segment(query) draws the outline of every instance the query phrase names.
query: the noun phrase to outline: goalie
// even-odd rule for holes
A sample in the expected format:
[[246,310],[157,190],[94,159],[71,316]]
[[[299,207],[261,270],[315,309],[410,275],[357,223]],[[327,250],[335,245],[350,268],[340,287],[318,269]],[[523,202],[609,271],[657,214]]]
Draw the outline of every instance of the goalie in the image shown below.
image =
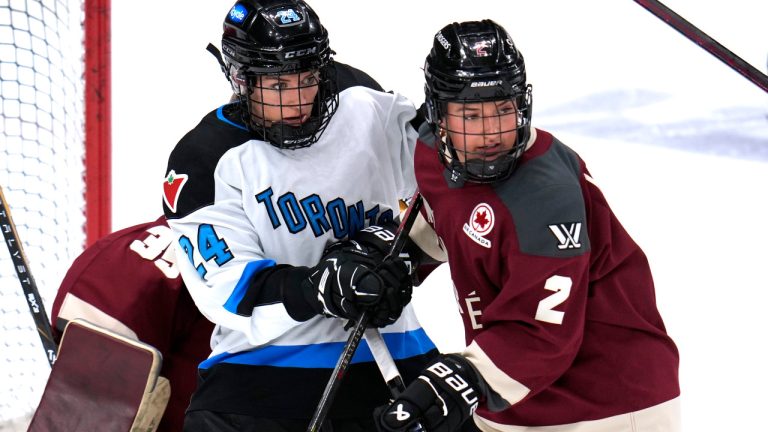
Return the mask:
[[161,375],[169,380],[171,385],[171,396],[157,431],[182,431],[184,413],[195,386],[198,366],[210,353],[209,343],[213,325],[203,317],[195,306],[184,285],[176,267],[173,249],[168,247],[173,236],[163,217],[154,221],[133,226],[106,236],[84,251],[73,263],[65,277],[55,299],[52,311],[52,320],[55,338],[60,338],[66,323],[78,317],[127,337],[141,341],[157,348],[164,355]]

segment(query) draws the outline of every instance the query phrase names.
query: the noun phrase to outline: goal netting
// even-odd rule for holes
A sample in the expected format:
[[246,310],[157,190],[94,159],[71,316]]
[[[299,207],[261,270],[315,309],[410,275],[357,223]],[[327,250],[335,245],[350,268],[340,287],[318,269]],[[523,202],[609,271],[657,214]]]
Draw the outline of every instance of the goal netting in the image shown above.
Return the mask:
[[[56,291],[68,267],[86,244],[86,103],[85,30],[86,8],[83,0],[0,0],[0,181],[33,275],[49,315]],[[7,248],[5,244],[0,249],[0,431],[24,430],[41,397],[50,368]]]

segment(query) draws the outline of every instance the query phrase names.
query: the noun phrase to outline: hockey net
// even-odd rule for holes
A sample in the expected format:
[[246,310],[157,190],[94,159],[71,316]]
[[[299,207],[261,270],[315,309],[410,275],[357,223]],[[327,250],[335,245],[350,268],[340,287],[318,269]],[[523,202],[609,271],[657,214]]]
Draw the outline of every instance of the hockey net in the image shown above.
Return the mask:
[[[103,176],[103,173],[87,172],[86,141],[87,70],[84,44],[88,0],[0,0],[0,181],[33,275],[49,316],[56,290],[73,259],[81,252],[92,232],[86,221],[86,206],[91,197],[86,194],[89,176]],[[42,394],[50,368],[7,248],[4,244],[0,249],[0,381],[0,431],[25,430]],[[102,220],[95,223],[108,229],[108,222]],[[108,146],[106,141],[97,145]]]

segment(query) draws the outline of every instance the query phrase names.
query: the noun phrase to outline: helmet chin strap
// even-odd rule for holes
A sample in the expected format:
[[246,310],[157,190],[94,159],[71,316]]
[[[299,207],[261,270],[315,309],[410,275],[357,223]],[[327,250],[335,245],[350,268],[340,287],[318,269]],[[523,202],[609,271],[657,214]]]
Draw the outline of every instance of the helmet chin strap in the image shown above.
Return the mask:
[[451,139],[444,128],[438,126],[438,147],[443,164],[446,168],[443,173],[443,175],[450,188],[459,188],[463,187],[466,181],[465,168],[458,160],[458,156],[452,145],[448,145],[447,141]]
[[313,139],[312,135],[308,136],[303,132],[304,128],[316,129],[320,127],[321,119],[313,118],[299,126],[294,126],[278,122],[272,123],[272,125],[265,128],[267,138],[272,142],[277,142],[282,143],[287,148],[300,148],[304,146]]
[[220,67],[226,78],[231,84],[231,79],[227,70],[227,68],[221,53],[218,48],[211,43],[209,43],[205,49],[212,54],[216,59],[220,66]]
[[459,188],[463,187],[466,181],[465,176],[463,172],[463,167],[459,164],[455,163],[451,163],[450,169],[448,166],[444,171],[443,175],[446,181],[450,188]]
[[464,167],[465,171],[479,178],[493,176],[497,173],[507,171],[513,162],[502,156],[498,158],[490,161],[482,159],[469,159],[464,162]]

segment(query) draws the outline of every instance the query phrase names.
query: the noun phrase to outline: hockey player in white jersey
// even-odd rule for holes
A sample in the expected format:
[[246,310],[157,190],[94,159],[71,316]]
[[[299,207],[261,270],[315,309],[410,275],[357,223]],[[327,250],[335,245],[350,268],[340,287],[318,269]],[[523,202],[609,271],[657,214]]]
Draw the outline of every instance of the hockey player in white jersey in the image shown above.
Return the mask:
[[[198,385],[185,418],[185,431],[305,431],[348,336],[343,326],[368,308],[407,382],[435,353],[435,347],[420,326],[409,304],[411,281],[405,263],[397,257],[377,266],[388,246],[377,237],[359,232],[369,225],[392,226],[399,214],[399,199],[410,197],[415,189],[413,154],[417,134],[409,122],[417,115],[413,105],[400,95],[383,92],[371,78],[356,69],[333,61],[327,33],[314,12],[301,0],[238,0],[224,21],[222,66],[237,96],[236,101],[212,111],[177,144],[170,157],[164,187],[164,211],[175,234],[181,274],[197,306],[216,326],[211,341],[212,355],[200,365]],[[373,430],[372,409],[388,400],[388,390],[364,342],[356,352],[322,430],[344,431]]]

